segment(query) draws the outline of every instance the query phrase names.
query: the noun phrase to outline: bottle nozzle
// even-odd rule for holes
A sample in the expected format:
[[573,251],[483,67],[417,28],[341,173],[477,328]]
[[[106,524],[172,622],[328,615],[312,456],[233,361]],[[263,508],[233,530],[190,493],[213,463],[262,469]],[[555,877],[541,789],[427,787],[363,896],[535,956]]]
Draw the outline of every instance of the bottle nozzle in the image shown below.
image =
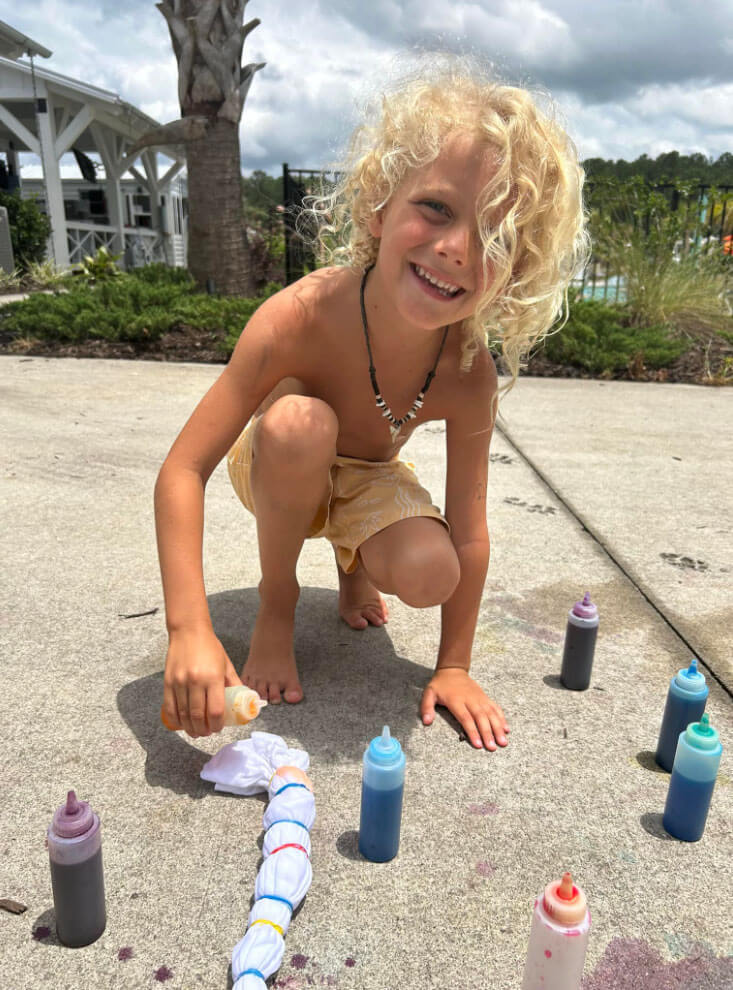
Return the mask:
[[68,791],[65,809],[65,813],[68,815],[74,815],[78,813],[79,809],[79,804],[74,790]]
[[710,719],[708,714],[706,711],[701,717],[698,728],[698,732],[705,735],[712,735],[715,731],[710,724]]
[[383,748],[389,748],[391,738],[389,726],[385,725],[382,732],[380,743]]
[[574,887],[571,873],[567,870],[563,875],[557,890],[558,896],[564,900],[572,900],[574,896]]
[[697,666],[697,658],[692,658],[690,665],[687,672],[688,675],[693,676],[698,673]]

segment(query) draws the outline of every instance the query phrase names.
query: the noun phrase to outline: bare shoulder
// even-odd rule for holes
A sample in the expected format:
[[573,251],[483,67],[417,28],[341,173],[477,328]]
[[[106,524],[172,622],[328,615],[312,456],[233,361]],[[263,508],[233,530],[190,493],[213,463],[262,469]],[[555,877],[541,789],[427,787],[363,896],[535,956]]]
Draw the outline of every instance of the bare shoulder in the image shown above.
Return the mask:
[[462,421],[474,423],[491,420],[491,410],[498,387],[498,375],[493,357],[485,345],[481,345],[474,355],[471,367],[466,371],[460,370],[461,353],[458,345],[454,357],[454,387],[451,393],[450,408],[446,420]]

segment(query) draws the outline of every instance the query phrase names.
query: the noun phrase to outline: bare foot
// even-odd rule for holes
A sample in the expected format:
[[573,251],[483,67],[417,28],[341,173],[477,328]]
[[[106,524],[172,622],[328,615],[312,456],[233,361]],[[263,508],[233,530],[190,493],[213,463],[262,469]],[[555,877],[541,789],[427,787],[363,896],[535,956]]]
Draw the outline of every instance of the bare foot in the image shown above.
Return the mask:
[[251,639],[249,654],[241,674],[241,681],[258,692],[259,696],[272,704],[278,704],[283,699],[289,703],[297,703],[303,699],[303,691],[299,680],[293,648],[294,614],[299,590],[296,583],[294,595],[291,590],[274,594],[266,594],[260,584],[260,606]]
[[388,621],[388,609],[386,603],[376,587],[370,581],[360,561],[354,573],[346,574],[338,565],[339,589],[339,615],[354,630],[364,630],[369,625],[381,626]]

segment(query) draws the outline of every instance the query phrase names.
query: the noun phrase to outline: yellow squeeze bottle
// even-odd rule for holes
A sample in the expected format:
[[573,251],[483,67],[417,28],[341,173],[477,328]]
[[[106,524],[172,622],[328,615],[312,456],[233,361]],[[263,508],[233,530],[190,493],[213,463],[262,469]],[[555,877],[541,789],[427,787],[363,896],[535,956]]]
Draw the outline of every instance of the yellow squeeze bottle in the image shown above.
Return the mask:
[[[224,726],[245,725],[257,717],[262,707],[266,706],[267,702],[260,698],[256,691],[244,685],[238,685],[225,688],[225,707],[223,721]],[[183,726],[171,724],[168,720],[162,707],[161,710],[161,721],[166,728],[176,732]]]

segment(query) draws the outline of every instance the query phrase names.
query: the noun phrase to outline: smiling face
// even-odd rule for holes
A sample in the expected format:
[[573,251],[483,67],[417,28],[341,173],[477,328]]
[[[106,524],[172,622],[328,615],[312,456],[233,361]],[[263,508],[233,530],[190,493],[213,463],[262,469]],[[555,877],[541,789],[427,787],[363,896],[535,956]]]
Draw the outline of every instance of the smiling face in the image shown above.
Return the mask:
[[463,320],[473,314],[486,288],[487,278],[482,259],[482,248],[476,217],[476,204],[495,167],[488,145],[469,134],[458,134],[447,139],[438,158],[427,166],[409,171],[384,208],[370,218],[368,231],[380,241],[375,273],[383,291],[387,292],[398,317],[407,324],[429,329],[434,329]]

